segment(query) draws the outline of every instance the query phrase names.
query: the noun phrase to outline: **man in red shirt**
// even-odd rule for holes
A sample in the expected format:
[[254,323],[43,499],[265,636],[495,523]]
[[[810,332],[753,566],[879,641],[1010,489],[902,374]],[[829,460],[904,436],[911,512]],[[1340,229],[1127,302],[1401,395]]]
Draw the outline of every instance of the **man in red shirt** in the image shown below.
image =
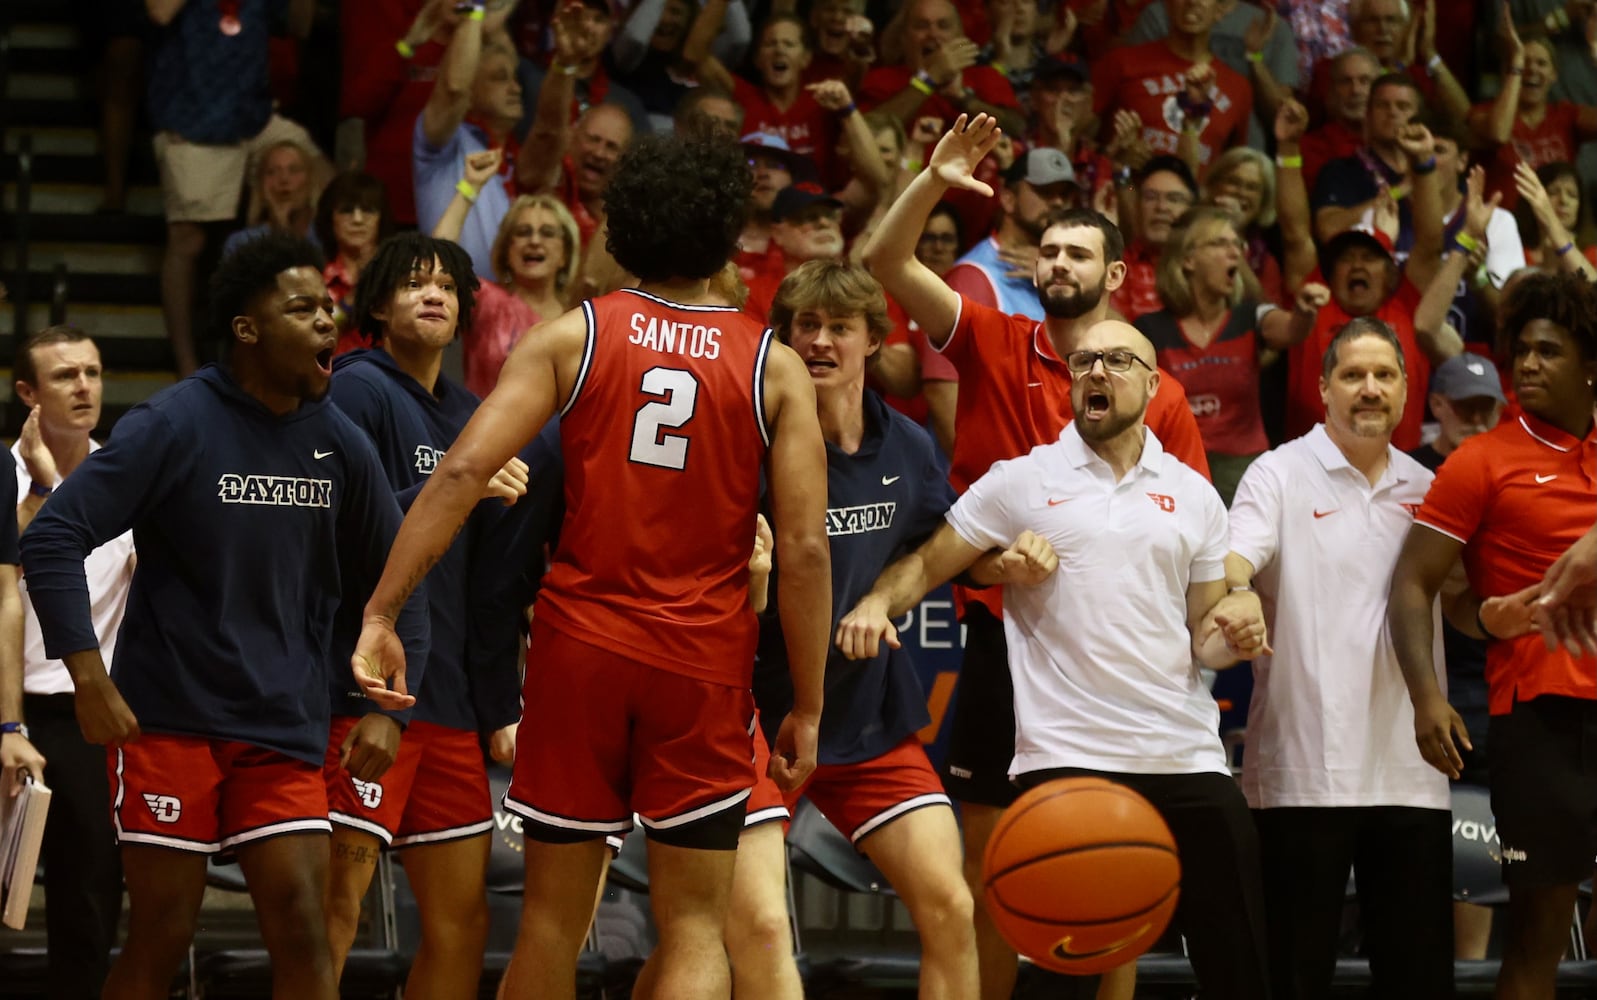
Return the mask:
[[1301,137],[1302,176],[1308,190],[1313,190],[1320,171],[1330,161],[1355,155],[1365,144],[1365,122],[1371,85],[1381,74],[1380,64],[1367,50],[1355,48],[1343,52],[1328,61],[1329,84],[1324,93],[1323,124]]
[[[929,214],[950,187],[993,195],[972,173],[998,140],[993,120],[984,114],[968,124],[963,115],[937,145],[927,165],[889,210],[866,248],[866,261],[875,276],[959,371],[960,383],[950,481],[963,491],[996,462],[1021,456],[1040,444],[1053,442],[1073,417],[1070,373],[1062,359],[1090,327],[1108,318],[1108,295],[1124,277],[1120,231],[1092,209],[1073,209],[1058,215],[1044,228],[1034,278],[1047,317],[1041,322],[1004,314],[962,297],[913,256],[913,248]],[[999,595],[990,590],[964,593],[967,636],[944,781],[951,796],[960,801],[967,879],[979,889],[982,854],[997,819],[1018,794],[1006,777],[1014,754],[1013,693],[1008,670]],[[1178,381],[1161,371],[1160,389],[1149,404],[1146,423],[1170,453],[1207,477],[1208,466],[1199,430]],[[987,918],[976,890],[978,947],[984,997],[1008,997],[1016,974],[1015,956]]]
[[1597,477],[1597,436],[1593,433],[1594,380],[1597,376],[1597,291],[1580,277],[1536,274],[1515,285],[1504,304],[1502,329],[1513,338],[1513,383],[1522,414],[1464,442],[1441,467],[1412,528],[1393,576],[1388,617],[1415,712],[1416,742],[1427,763],[1456,778],[1462,765],[1457,744],[1469,745],[1464,723],[1433,679],[1431,604],[1461,557],[1472,590],[1453,599],[1448,618],[1466,634],[1488,641],[1486,674],[1489,692],[1492,804],[1510,898],[1497,996],[1551,996],[1581,880],[1589,877],[1597,844],[1590,818],[1597,813],[1597,765],[1585,750],[1597,728],[1597,656],[1586,650],[1548,649],[1529,620],[1543,572],[1590,528]]
[[830,618],[830,567],[825,533],[826,461],[811,382],[799,357],[709,290],[734,248],[752,183],[741,150],[723,141],[649,135],[627,151],[605,193],[610,251],[641,285],[594,299],[522,337],[491,392],[414,502],[370,603],[355,657],[370,684],[403,669],[392,628],[393,610],[443,553],[492,474],[560,409],[567,512],[552,565],[537,601],[512,784],[505,803],[524,825],[527,892],[506,995],[574,1000],[576,965],[603,874],[607,835],[625,833],[639,814],[649,836],[651,898],[662,933],[652,977],[655,996],[727,996],[731,978],[722,944],[736,848],[754,775],[752,672],[758,628],[750,604],[748,565],[762,470],[770,487],[782,623],[795,690],[794,708],[778,727],[769,774],[785,791],[814,771]]
[[[1166,0],[1171,26],[1167,38],[1118,50],[1109,57],[1100,59],[1093,70],[1093,109],[1105,126],[1104,140],[1111,138],[1114,113],[1122,109],[1137,113],[1143,124],[1142,137],[1155,154],[1176,154],[1182,132],[1197,124],[1197,162],[1204,166],[1227,147],[1246,144],[1254,97],[1249,80],[1213,57],[1209,36],[1220,12],[1213,0]],[[1187,97],[1187,73],[1202,63],[1213,71],[1205,108],[1192,106]]]
[[1136,184],[1136,210],[1132,223],[1133,238],[1125,249],[1125,280],[1111,292],[1110,306],[1129,322],[1165,307],[1156,290],[1156,265],[1174,224],[1197,200],[1198,189],[1190,171],[1182,160],[1171,154],[1150,159],[1138,174]]
[[1004,131],[1013,136],[1024,135],[1025,123],[1017,97],[1006,78],[989,66],[977,65],[978,45],[963,35],[959,15],[949,0],[913,0],[904,12],[902,40],[905,65],[876,67],[866,75],[858,94],[860,105],[889,112],[902,120],[909,131],[919,117],[931,116],[949,122],[962,113],[973,115],[983,113],[996,117]]

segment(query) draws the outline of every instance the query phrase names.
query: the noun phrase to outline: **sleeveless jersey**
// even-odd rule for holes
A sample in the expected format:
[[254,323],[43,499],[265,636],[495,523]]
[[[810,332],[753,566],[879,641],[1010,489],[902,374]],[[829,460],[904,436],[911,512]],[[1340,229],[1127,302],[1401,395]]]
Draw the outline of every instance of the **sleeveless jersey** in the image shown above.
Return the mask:
[[762,386],[772,334],[735,308],[676,304],[630,288],[582,303],[588,331],[581,367],[561,417],[561,441],[566,473],[566,512],[557,550],[537,603],[538,620],[584,641],[662,669],[721,684],[749,687],[757,638],[756,618],[749,607],[748,562],[753,546],[761,470],[769,443]]

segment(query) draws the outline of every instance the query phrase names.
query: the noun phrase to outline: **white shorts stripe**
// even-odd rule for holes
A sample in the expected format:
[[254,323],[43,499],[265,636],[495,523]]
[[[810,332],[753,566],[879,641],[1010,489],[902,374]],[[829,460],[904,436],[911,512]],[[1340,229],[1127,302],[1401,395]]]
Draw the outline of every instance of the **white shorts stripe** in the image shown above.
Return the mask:
[[386,847],[393,844],[393,834],[378,823],[335,810],[331,810],[328,817],[332,824],[352,828],[376,836]]
[[748,829],[766,823],[780,820],[784,821],[790,818],[790,812],[783,806],[777,806],[754,811],[747,815],[744,822],[744,828]]
[[686,825],[716,814],[734,805],[746,801],[753,789],[745,789],[732,795],[681,814],[656,821],[646,817],[639,817],[646,828],[656,830],[671,829]]
[[855,829],[850,835],[851,842],[857,844],[862,839],[898,817],[918,809],[936,805],[951,806],[951,802],[947,795],[940,793],[929,793],[906,800],[877,814]]
[[493,819],[488,819],[478,823],[437,831],[395,838],[392,845],[396,848],[403,848],[463,839],[487,833],[492,829]]
[[529,805],[510,798],[507,793],[502,800],[505,810],[543,825],[560,829],[589,832],[597,835],[612,834],[625,834],[631,827],[631,820],[607,821],[583,821],[566,818],[543,812]]
[[221,849],[219,842],[203,842],[136,832],[129,833],[118,829],[116,837],[118,843],[161,847],[204,855],[217,854]]
[[221,845],[225,851],[241,845],[277,836],[294,833],[331,833],[331,824],[326,818],[303,818],[268,824],[245,831],[223,839]]

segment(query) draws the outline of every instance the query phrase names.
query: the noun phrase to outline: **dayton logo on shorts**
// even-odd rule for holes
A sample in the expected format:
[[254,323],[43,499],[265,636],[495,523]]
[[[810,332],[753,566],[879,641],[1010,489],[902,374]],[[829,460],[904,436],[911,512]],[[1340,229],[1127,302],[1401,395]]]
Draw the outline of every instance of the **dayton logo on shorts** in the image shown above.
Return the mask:
[[380,804],[383,794],[381,783],[375,781],[367,782],[352,777],[351,782],[363,804],[369,809],[376,809]]
[[885,530],[891,527],[896,509],[896,502],[883,502],[840,508],[828,508],[826,517],[827,535],[833,537]]
[[332,506],[332,481],[328,479],[314,479],[295,477],[226,473],[218,481],[218,496],[224,503],[289,507],[328,508]]
[[158,822],[171,824],[177,822],[181,815],[181,802],[175,796],[144,793],[143,798],[152,814]]
[[415,471],[422,475],[432,475],[445,452],[426,445],[418,445],[414,453]]
[[1176,504],[1174,496],[1154,493],[1145,494],[1163,511],[1167,513],[1174,513],[1176,509]]

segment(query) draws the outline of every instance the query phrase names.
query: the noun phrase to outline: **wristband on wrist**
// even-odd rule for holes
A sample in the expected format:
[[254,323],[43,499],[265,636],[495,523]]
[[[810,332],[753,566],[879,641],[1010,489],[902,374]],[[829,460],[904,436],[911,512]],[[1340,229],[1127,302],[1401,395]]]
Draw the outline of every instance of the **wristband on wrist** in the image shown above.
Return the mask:
[[1245,56],[1248,62],[1256,64],[1262,64],[1264,60],[1265,54],[1263,50],[1246,52]]
[[407,60],[413,58],[415,53],[413,47],[404,39],[400,39],[395,44],[395,48],[401,57]]
[[838,109],[835,113],[838,118],[846,118],[852,115],[858,110],[857,103],[852,101],[842,108]]
[[1426,65],[1426,72],[1428,77],[1434,77],[1438,70],[1445,67],[1445,65],[1439,53],[1433,55],[1428,61]]
[[909,82],[912,87],[925,95],[930,96],[935,92],[935,87],[929,73],[923,70],[912,76]]
[[1278,155],[1275,160],[1276,166],[1280,169],[1301,169],[1303,165],[1303,157],[1300,155]]
[[470,21],[481,22],[485,20],[485,9],[483,4],[479,2],[472,9],[467,16]]
[[1389,188],[1389,193],[1394,201],[1400,201],[1408,195],[1409,189],[1406,184],[1401,184]]
[[461,179],[457,184],[455,189],[460,194],[469,202],[474,203],[480,193],[480,189],[474,186],[464,179]]
[[1255,591],[1251,583],[1249,584],[1243,584],[1233,585],[1228,588],[1228,593],[1247,592],[1251,593]]
[[1454,243],[1460,248],[1467,252],[1473,252],[1479,250],[1481,245],[1479,240],[1460,230],[1453,238]]
[[36,481],[31,481],[28,489],[28,493],[33,496],[44,498],[49,497],[53,492],[53,486],[42,484]]
[[1009,67],[1001,62],[995,61],[988,64],[990,67],[1008,79],[1010,73]]
[[1478,629],[1484,638],[1488,641],[1499,641],[1499,637],[1493,634],[1485,625],[1481,614],[1484,603],[1477,608],[1476,623]]
[[1436,159],[1434,155],[1420,162],[1412,164],[1412,171],[1415,176],[1424,176],[1433,173],[1436,169]]
[[7,722],[0,723],[0,735],[14,733],[19,735],[24,739],[30,739],[28,727],[23,723],[19,721]]
[[1557,255],[1561,257],[1575,249],[1575,243],[1571,241],[1558,248]]

